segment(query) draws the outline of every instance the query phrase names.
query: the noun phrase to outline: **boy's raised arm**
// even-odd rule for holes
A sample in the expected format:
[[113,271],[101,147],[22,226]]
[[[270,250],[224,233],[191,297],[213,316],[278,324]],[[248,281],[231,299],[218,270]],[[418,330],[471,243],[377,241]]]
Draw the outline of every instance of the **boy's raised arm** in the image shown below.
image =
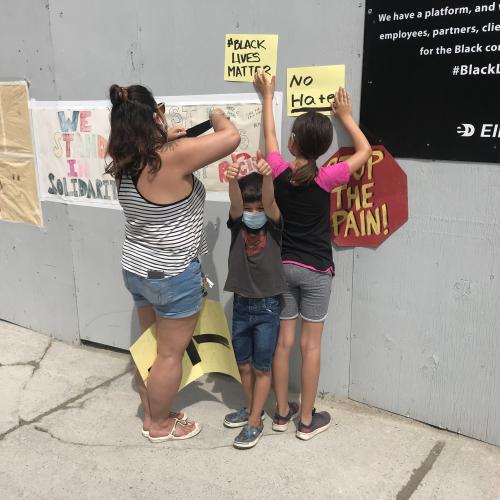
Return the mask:
[[272,152],[279,151],[279,145],[277,140],[273,110],[273,101],[275,86],[275,76],[269,79],[262,70],[255,73],[254,82],[255,86],[262,96],[263,100],[263,121],[266,155]]
[[235,220],[241,217],[243,213],[243,202],[241,192],[238,181],[239,172],[241,167],[238,164],[237,159],[234,153],[231,156],[232,163],[229,167],[226,172],[226,179],[229,184],[230,210],[229,214],[231,219]]
[[262,191],[262,204],[267,217],[278,226],[280,219],[280,212],[274,196],[274,188],[272,176],[272,170],[269,164],[264,159],[260,150],[258,150],[256,155],[258,172],[263,176]]

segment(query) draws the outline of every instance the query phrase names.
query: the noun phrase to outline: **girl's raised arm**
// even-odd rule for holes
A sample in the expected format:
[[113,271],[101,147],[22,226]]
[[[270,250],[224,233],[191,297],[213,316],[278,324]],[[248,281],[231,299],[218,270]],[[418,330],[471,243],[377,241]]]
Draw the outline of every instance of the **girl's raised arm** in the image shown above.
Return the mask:
[[342,124],[351,137],[355,151],[353,155],[346,160],[349,167],[349,173],[352,174],[361,168],[368,160],[372,153],[371,146],[363,133],[352,117],[352,110],[351,97],[344,88],[340,87],[335,100],[332,104],[332,111]]
[[254,82],[256,88],[263,98],[263,120],[266,155],[272,152],[279,152],[279,145],[277,140],[273,110],[273,101],[275,86],[275,77],[268,78],[262,70],[260,70],[255,73]]

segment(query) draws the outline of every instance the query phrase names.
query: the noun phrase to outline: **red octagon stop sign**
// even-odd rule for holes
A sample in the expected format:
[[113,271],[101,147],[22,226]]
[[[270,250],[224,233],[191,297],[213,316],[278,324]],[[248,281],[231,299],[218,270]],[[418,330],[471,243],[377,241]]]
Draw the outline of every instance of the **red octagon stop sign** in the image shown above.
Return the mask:
[[[349,183],[338,187],[333,190],[331,196],[331,209],[332,239],[337,246],[358,246],[376,248],[408,220],[408,207],[407,176],[384,146],[372,146],[373,153],[371,157],[361,170],[351,176]],[[353,148],[343,147],[326,162],[325,166],[337,163],[346,159],[354,153]]]

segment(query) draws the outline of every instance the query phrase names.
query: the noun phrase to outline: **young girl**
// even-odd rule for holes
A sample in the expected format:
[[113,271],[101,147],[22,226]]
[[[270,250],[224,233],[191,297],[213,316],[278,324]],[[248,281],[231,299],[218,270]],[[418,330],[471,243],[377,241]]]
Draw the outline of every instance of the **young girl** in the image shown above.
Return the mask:
[[299,439],[308,440],[329,428],[331,418],[328,412],[316,412],[314,406],[320,371],[320,352],[322,331],[327,314],[334,266],[332,258],[330,217],[330,192],[337,186],[347,183],[351,174],[361,168],[371,156],[370,145],[352,117],[351,97],[344,89],[340,88],[332,105],[332,111],[351,137],[355,152],[347,161],[319,169],[315,161],[329,149],[333,138],[333,127],[329,118],[314,111],[310,111],[298,117],[294,122],[288,144],[289,151],[295,159],[288,164],[281,156],[276,136],[272,105],[275,83],[261,72],[255,75],[255,84],[263,99],[264,131],[267,160],[273,171],[276,199],[284,220],[282,257],[289,290],[283,295],[280,319],[280,332],[273,365],[273,383],[277,401],[277,409],[273,422],[273,430],[285,431],[290,421],[299,410],[298,403],[288,401],[288,380],[290,356],[294,341],[297,319],[300,314],[302,320],[300,344],[302,357],[300,419],[296,434]]

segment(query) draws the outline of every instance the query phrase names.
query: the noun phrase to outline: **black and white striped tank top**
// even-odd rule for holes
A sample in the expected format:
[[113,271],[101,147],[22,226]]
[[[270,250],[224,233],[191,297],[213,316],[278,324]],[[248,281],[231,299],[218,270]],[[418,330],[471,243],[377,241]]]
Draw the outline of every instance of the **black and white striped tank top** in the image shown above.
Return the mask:
[[121,180],[119,189],[118,198],[126,219],[125,226],[125,239],[122,252],[122,268],[143,277],[147,277],[148,270],[156,270],[163,271],[166,276],[174,276],[181,273],[190,263],[200,255],[206,254],[208,250],[203,227],[204,221],[204,204],[206,195],[204,185],[193,175],[193,191],[185,198],[172,204],[162,205],[153,203],[147,200],[140,194],[131,178],[124,175]]

